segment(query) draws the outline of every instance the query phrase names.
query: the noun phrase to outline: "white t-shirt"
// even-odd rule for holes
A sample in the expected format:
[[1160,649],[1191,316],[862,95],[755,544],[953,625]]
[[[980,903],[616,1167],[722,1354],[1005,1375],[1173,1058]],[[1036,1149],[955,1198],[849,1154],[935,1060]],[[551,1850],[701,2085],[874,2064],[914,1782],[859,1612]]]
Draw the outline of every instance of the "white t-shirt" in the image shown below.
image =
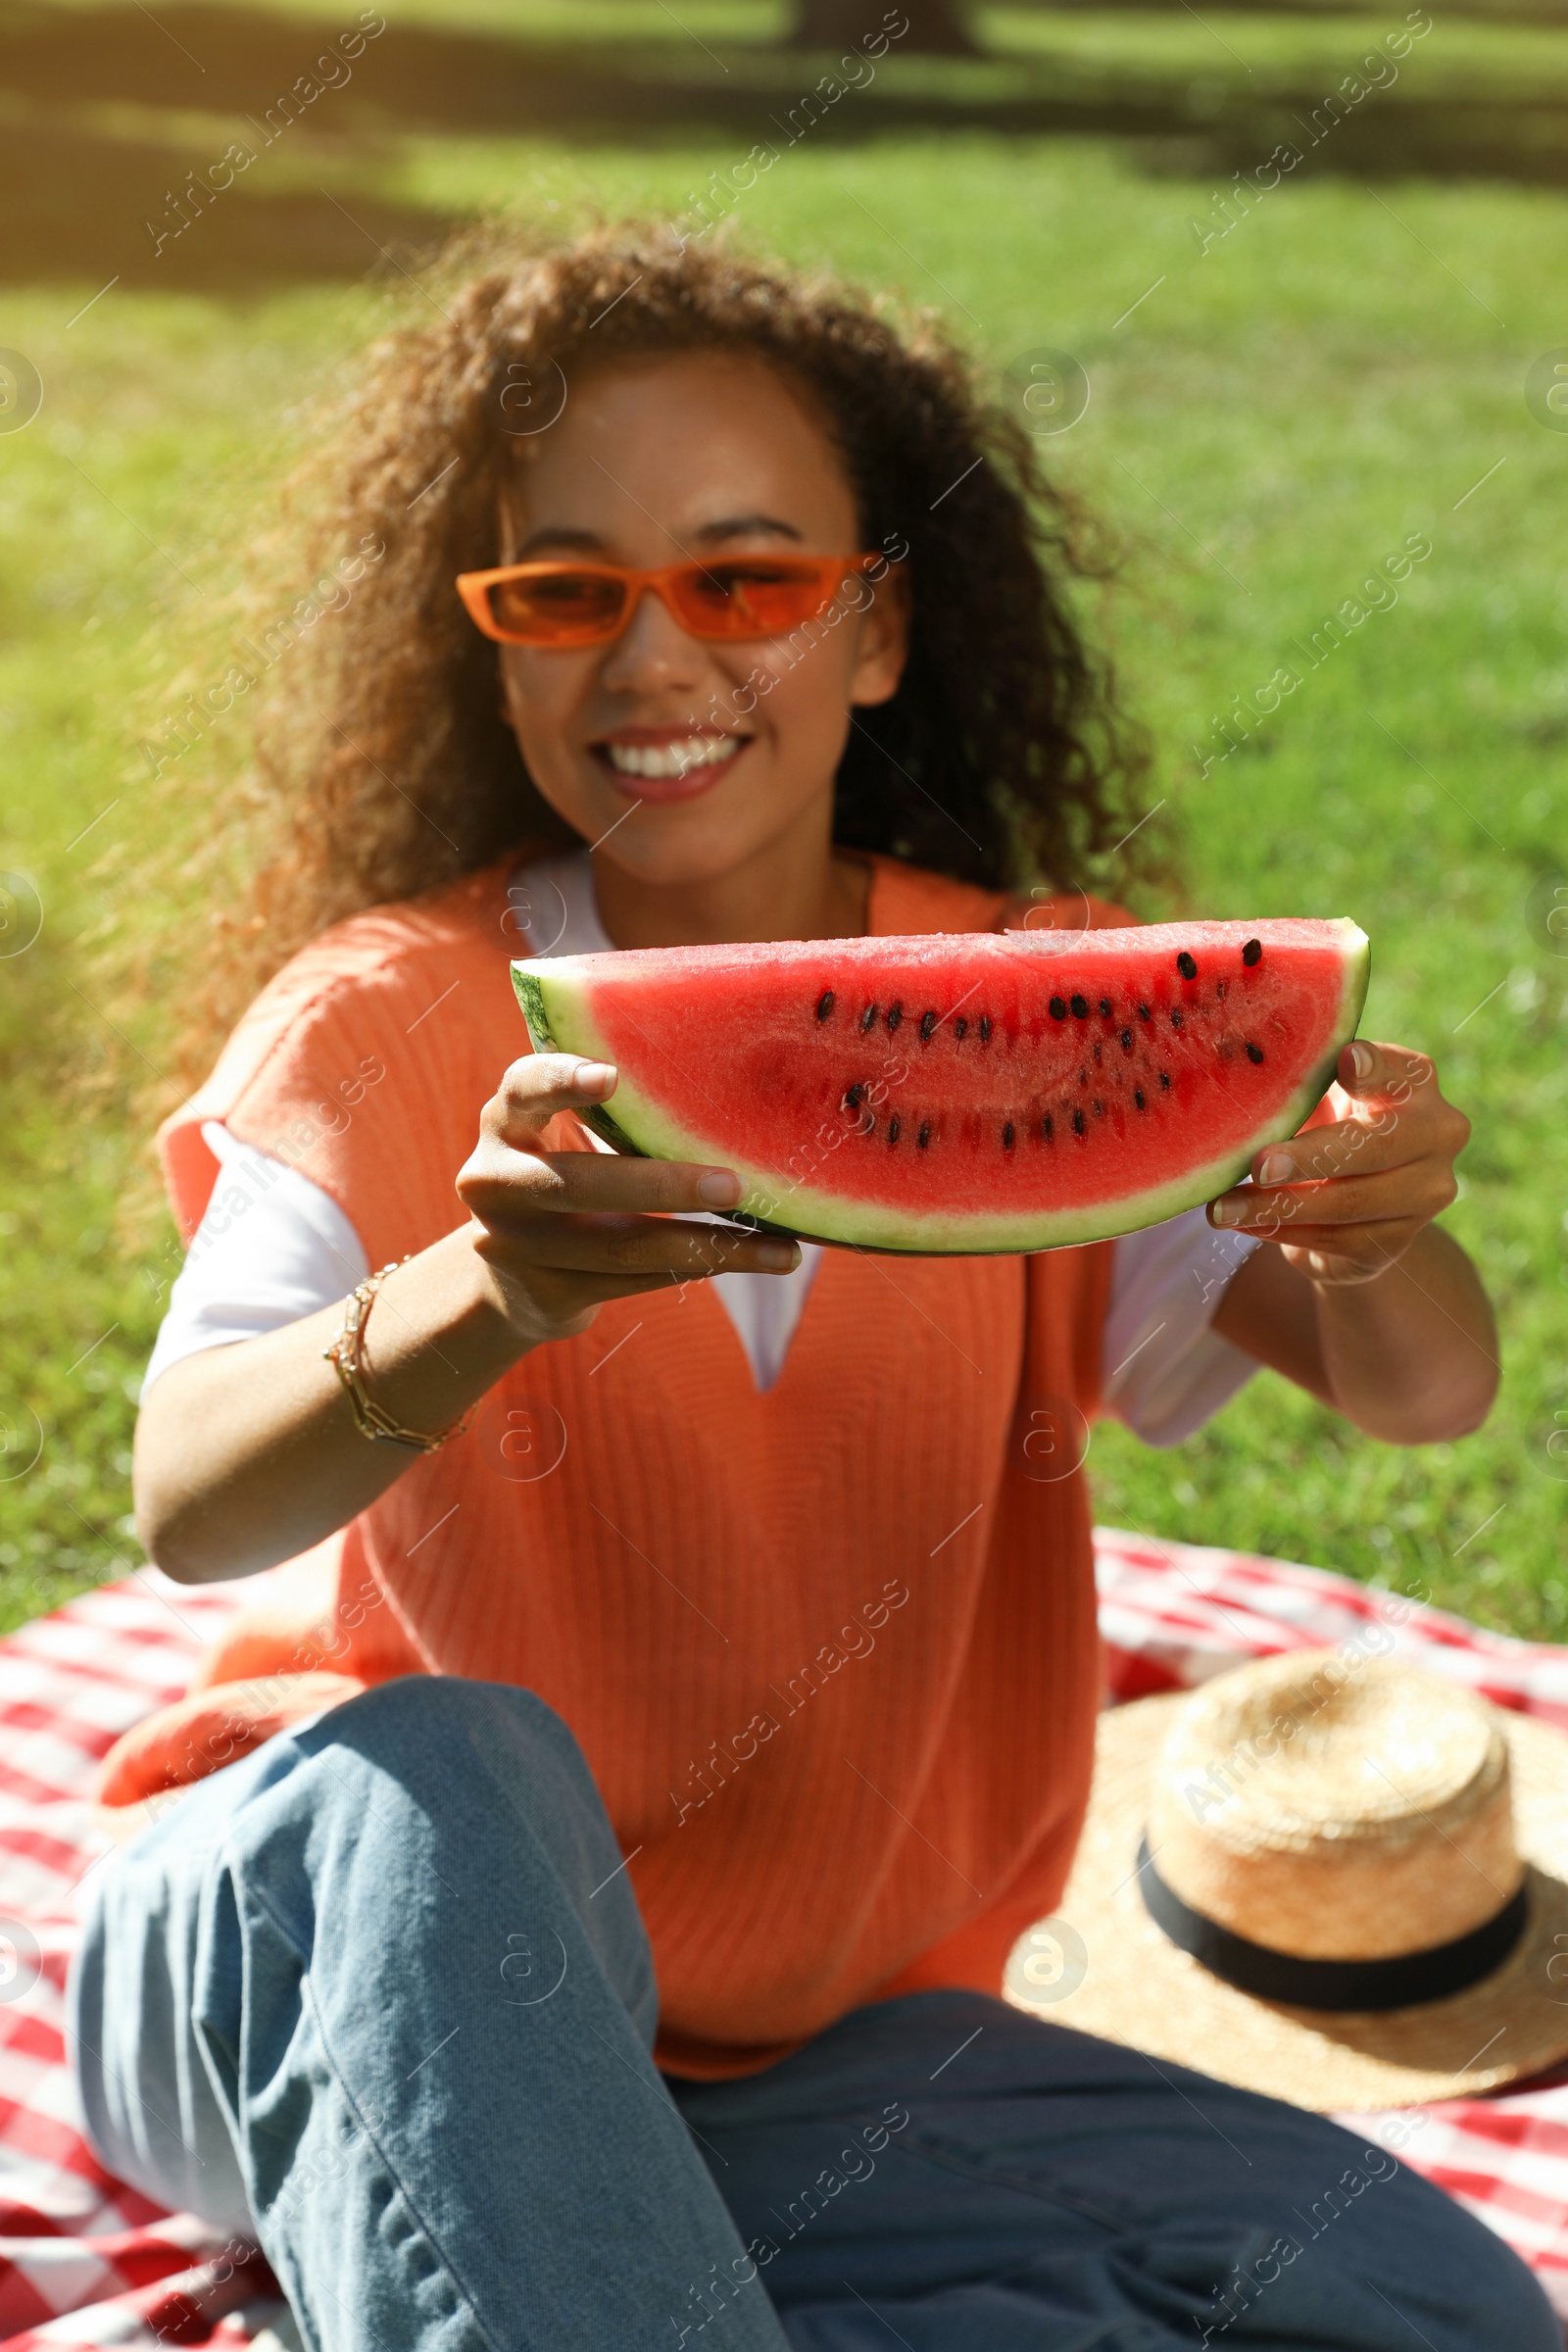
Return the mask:
[[[144,1378],[143,1391],[181,1357],[276,1329],[344,1298],[370,1269],[355,1226],[334,1200],[296,1169],[234,1137],[219,1122],[206,1122],[202,1135],[222,1166],[220,1179],[177,1280]],[[1103,1395],[1107,1408],[1150,1444],[1169,1446],[1189,1436],[1244,1385],[1257,1365],[1209,1328],[1218,1298],[1255,1244],[1250,1237],[1211,1230],[1200,1208],[1118,1241],[1103,1337]],[[536,862],[519,873],[509,894],[516,927],[536,956],[612,951],[598,912],[587,852]],[[800,1266],[786,1276],[734,1271],[711,1278],[711,1287],[735,1326],[760,1393],[775,1384],[824,1253],[819,1245],[802,1243]]]

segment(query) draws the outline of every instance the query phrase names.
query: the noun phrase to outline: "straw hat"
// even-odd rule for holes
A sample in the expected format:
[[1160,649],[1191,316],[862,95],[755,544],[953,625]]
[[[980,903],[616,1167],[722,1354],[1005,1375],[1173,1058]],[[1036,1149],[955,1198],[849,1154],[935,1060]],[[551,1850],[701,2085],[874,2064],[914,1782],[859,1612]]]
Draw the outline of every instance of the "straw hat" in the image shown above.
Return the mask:
[[1126,1704],[1102,1716],[1091,1807],[1059,1914],[1020,1937],[1005,1970],[1006,1997],[1044,2017],[1315,2110],[1375,2108],[1472,2094],[1539,2072],[1568,2053],[1568,1742],[1557,1731],[1389,1659],[1313,1650],[1244,1665],[1188,1693]]

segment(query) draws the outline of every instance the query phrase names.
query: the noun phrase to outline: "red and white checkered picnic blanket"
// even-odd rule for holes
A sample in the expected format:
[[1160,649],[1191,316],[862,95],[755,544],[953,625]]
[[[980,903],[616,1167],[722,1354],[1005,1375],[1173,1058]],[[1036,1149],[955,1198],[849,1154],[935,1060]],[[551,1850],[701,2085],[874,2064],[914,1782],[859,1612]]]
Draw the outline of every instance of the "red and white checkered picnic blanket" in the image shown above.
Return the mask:
[[[0,1642],[0,2352],[58,2352],[110,2345],[150,2352],[167,2343],[277,2352],[299,2340],[262,2256],[188,2216],[169,2216],[103,2171],[84,2145],[65,2032],[64,1994],[82,1883],[109,1851],[91,1797],[99,1760],[123,1730],[185,1690],[194,1660],[258,1588],[179,1588],[150,1569],[84,1597]],[[1240,1657],[1341,1642],[1378,1617],[1395,1632],[1396,1653],[1568,1730],[1568,1649],[1522,1643],[1308,1567],[1102,1531],[1096,1533],[1102,1620],[1117,1700],[1199,1683]],[[1535,2269],[1558,2310],[1568,2319],[1568,2069],[1514,2093],[1432,2107],[1402,2155],[1499,2231]],[[1379,2118],[1348,2119],[1372,2135]]]

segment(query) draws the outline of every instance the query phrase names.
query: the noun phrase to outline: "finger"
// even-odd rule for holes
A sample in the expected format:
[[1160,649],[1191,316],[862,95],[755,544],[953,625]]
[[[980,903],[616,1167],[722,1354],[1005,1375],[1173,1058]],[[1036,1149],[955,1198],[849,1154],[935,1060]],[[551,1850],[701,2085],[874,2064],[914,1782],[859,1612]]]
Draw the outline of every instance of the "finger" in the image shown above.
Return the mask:
[[1407,1099],[1410,1093],[1431,1083],[1436,1073],[1430,1057],[1401,1047],[1356,1038],[1341,1049],[1336,1069],[1337,1081],[1347,1094],[1356,1099],[1374,1099],[1394,1093]]
[[[642,1273],[626,1272],[600,1274],[541,1267],[535,1263],[511,1264],[498,1238],[481,1233],[474,1238],[475,1251],[485,1257],[504,1289],[520,1291],[521,1319],[525,1325],[537,1325],[541,1319],[554,1328],[551,1337],[576,1336],[590,1325],[599,1307],[614,1299],[646,1296],[672,1298],[677,1304],[717,1273],[735,1269],[725,1266]],[[751,1270],[783,1274],[791,1270],[787,1265]]]
[[1362,1102],[1401,1111],[1407,1108],[1416,1111],[1433,1097],[1442,1102],[1431,1058],[1399,1047],[1358,1039],[1348,1042],[1337,1056],[1336,1077],[1297,1133],[1300,1136],[1340,1122]]
[[731,1169],[578,1152],[524,1153],[500,1144],[482,1145],[460,1175],[459,1190],[466,1204],[478,1215],[525,1211],[664,1213],[732,1209],[739,1204],[744,1187]]
[[1366,1227],[1347,1241],[1345,1234],[1302,1239],[1281,1249],[1287,1263],[1315,1282],[1336,1285],[1365,1283],[1385,1274],[1401,1259],[1419,1228],[1414,1225]]
[[1471,1136],[1468,1119],[1435,1090],[1404,1108],[1385,1097],[1374,1115],[1363,1114],[1302,1130],[1287,1142],[1266,1147],[1255,1155],[1251,1172],[1255,1184],[1272,1187],[1297,1181],[1339,1178],[1432,1161],[1450,1166]]
[[521,1225],[487,1223],[473,1245],[482,1256],[514,1275],[524,1276],[533,1268],[618,1277],[623,1275],[695,1276],[729,1271],[790,1272],[799,1261],[798,1246],[789,1239],[662,1217],[562,1215],[532,1219]]
[[1333,1250],[1293,1249],[1283,1253],[1291,1267],[1321,1288],[1350,1287],[1369,1284],[1384,1275],[1403,1252],[1398,1250],[1359,1258],[1345,1255]]
[[[617,1298],[661,1296],[682,1301],[689,1291],[707,1283],[718,1273],[735,1270],[729,1266],[692,1270],[608,1276],[572,1275],[555,1278],[571,1284],[573,1303],[598,1306]],[[789,1268],[760,1270],[787,1272]]]
[[1370,1263],[1383,1263],[1401,1253],[1426,1221],[1416,1218],[1400,1218],[1349,1226],[1315,1224],[1282,1224],[1275,1230],[1258,1230],[1255,1239],[1279,1246],[1287,1255],[1305,1251],[1328,1251]]
[[1412,1218],[1427,1222],[1450,1204],[1458,1189],[1448,1163],[1440,1157],[1423,1159],[1380,1171],[1285,1186],[1240,1187],[1210,1204],[1210,1223],[1218,1228],[1245,1232],[1312,1224],[1330,1227]]
[[495,1096],[487,1102],[481,1115],[481,1133],[520,1146],[536,1138],[548,1121],[563,1110],[591,1107],[605,1101],[614,1090],[617,1073],[612,1065],[566,1054],[550,1054],[523,1056],[507,1068]]
[[1410,1123],[1391,1114],[1379,1121],[1364,1118],[1340,1121],[1298,1134],[1287,1142],[1266,1147],[1255,1155],[1251,1171],[1254,1186],[1274,1188],[1294,1183],[1346,1179],[1418,1161],[1429,1153],[1430,1140],[1424,1131],[1413,1131]]

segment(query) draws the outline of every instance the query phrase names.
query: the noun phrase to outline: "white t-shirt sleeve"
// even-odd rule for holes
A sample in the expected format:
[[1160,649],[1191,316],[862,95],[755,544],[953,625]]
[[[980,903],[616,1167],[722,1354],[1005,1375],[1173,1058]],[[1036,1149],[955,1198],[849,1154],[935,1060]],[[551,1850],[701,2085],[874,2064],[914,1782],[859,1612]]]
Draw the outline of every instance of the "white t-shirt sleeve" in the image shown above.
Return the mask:
[[143,1395],[170,1365],[188,1355],[272,1331],[344,1298],[370,1270],[364,1247],[345,1213],[320,1188],[282,1161],[239,1141],[218,1122],[205,1122],[202,1137],[221,1164],[217,1185],[178,1277],[143,1381]]
[[[141,1386],[143,1396],[170,1365],[190,1354],[270,1332],[344,1298],[369,1270],[365,1250],[346,1215],[322,1190],[284,1163],[238,1141],[218,1123],[207,1122],[202,1136],[222,1164],[219,1184],[177,1280]],[[786,1277],[737,1272],[714,1277],[712,1287],[737,1332],[760,1392],[775,1384],[822,1257],[820,1247],[805,1242],[800,1266]]]
[[1152,1446],[1172,1446],[1192,1434],[1239,1391],[1258,1368],[1256,1361],[1209,1328],[1219,1299],[1240,1266],[1258,1245],[1252,1237],[1211,1229],[1201,1206],[1118,1241],[1102,1344],[1102,1395],[1106,1409]]

